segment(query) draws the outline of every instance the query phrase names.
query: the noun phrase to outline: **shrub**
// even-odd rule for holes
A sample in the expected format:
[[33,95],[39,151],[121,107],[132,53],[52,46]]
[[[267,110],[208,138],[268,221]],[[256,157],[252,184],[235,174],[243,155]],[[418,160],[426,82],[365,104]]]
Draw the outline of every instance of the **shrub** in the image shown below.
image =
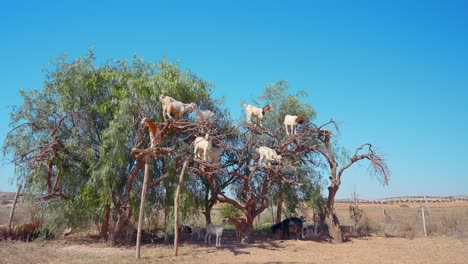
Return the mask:
[[223,218],[229,217],[232,218],[238,218],[242,215],[240,211],[237,208],[230,204],[223,204],[220,209],[220,213]]

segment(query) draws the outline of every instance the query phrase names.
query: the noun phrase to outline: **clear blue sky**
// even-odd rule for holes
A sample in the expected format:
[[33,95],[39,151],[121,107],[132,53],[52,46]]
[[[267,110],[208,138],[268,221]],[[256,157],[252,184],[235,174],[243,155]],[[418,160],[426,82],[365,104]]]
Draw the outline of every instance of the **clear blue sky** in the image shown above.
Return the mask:
[[[323,123],[332,118],[341,124],[340,143],[352,151],[362,143],[371,143],[385,154],[392,173],[390,186],[382,187],[376,179],[368,175],[366,162],[344,175],[338,198],[348,198],[355,187],[362,198],[374,198],[407,195],[451,195],[468,193],[468,177],[466,167],[468,163],[468,103],[468,5],[468,1],[358,1],[106,1],[32,1],[17,1],[3,0],[0,5],[0,82],[2,94],[0,98],[0,138],[2,143],[8,130],[10,106],[21,104],[18,89],[41,89],[44,78],[41,68],[64,52],[72,59],[84,55],[89,47],[94,46],[98,60],[104,61],[110,58],[130,60],[135,53],[147,61],[158,61],[164,56],[216,85],[214,97],[226,97],[226,104],[235,118],[241,114],[240,100],[248,101],[259,95],[267,84],[286,79],[294,90],[306,90],[310,96],[308,100],[318,113],[317,124]],[[15,189],[7,181],[14,172],[13,167],[4,165],[0,169],[0,191],[11,191]]]

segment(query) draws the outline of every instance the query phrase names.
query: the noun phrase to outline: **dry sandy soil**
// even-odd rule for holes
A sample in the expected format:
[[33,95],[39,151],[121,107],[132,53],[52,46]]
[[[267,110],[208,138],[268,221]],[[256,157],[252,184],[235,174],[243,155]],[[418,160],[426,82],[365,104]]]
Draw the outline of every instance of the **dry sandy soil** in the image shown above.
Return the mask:
[[[468,238],[459,238],[439,236],[408,238],[385,238],[381,237],[353,238],[349,241],[338,245],[319,240],[312,237],[305,240],[272,240],[269,235],[258,234],[255,238],[255,243],[248,245],[241,245],[235,242],[234,233],[226,231],[223,235],[222,247],[205,246],[202,241],[191,241],[187,238],[182,237],[177,257],[173,257],[174,251],[173,245],[163,244],[147,244],[142,247],[140,260],[135,259],[135,247],[110,247],[86,236],[71,236],[43,242],[38,241],[28,243],[13,241],[0,241],[0,264],[7,263],[118,263],[166,263],[170,262],[183,263],[325,263],[347,263],[351,264],[372,263],[468,263]],[[446,215],[453,215],[458,222],[457,227],[463,227],[461,234],[465,234],[468,216],[468,203],[448,203],[444,204],[431,204],[435,218],[439,221],[446,221]],[[407,208],[400,205],[385,205],[386,210],[399,216],[403,219],[420,215],[417,211],[419,204],[409,204]],[[0,225],[7,223],[11,204],[2,201],[12,200],[13,194],[0,194]],[[380,205],[363,205],[367,215],[378,220],[382,218]],[[14,222],[19,223],[29,220],[30,210],[27,206],[19,205],[19,209]],[[349,205],[343,204],[338,207],[345,223],[348,212]],[[449,206],[448,211],[440,208]]]
[[100,243],[73,243],[61,241],[24,243],[20,242],[0,242],[0,263],[156,263],[166,263],[170,262],[185,263],[352,263],[468,263],[468,239],[459,239],[443,237],[405,239],[407,238],[391,238],[372,237],[368,238],[356,238],[339,245],[310,240],[272,240],[268,238],[264,238],[251,245],[245,246],[236,243],[230,238],[224,239],[222,247],[218,249],[212,246],[204,246],[201,241],[192,242],[188,241],[184,242],[180,245],[177,258],[173,256],[174,251],[172,245],[144,245],[141,250],[141,258],[138,262],[135,258],[135,247],[128,247],[112,248]]

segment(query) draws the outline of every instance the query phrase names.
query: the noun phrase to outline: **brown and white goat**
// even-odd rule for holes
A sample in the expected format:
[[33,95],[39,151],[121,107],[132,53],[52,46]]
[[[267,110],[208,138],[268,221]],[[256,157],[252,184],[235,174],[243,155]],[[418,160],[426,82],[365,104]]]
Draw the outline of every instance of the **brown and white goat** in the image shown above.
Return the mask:
[[262,108],[260,108],[247,104],[245,104],[243,105],[246,110],[246,117],[247,123],[251,123],[251,117],[254,116],[256,117],[257,121],[262,128],[263,126],[261,122],[261,121],[267,112],[271,111],[271,109],[270,105],[267,105]]
[[175,115],[175,119],[180,121],[184,113],[190,113],[194,111],[196,107],[197,107],[195,103],[186,104],[176,100],[168,96],[160,95],[159,99],[162,105],[162,111],[164,120],[171,119],[172,119],[171,113]]
[[[287,135],[294,134],[292,135],[296,135],[297,131],[296,132],[296,127],[298,124],[302,124],[305,120],[303,117],[299,116],[290,115],[286,115],[284,121],[284,123],[286,130]],[[291,133],[289,133],[289,126],[291,129]]]
[[149,119],[149,118],[146,117],[142,119],[141,124],[146,126],[147,127],[148,127],[150,134],[150,148],[153,148],[157,146],[157,136],[158,126]]

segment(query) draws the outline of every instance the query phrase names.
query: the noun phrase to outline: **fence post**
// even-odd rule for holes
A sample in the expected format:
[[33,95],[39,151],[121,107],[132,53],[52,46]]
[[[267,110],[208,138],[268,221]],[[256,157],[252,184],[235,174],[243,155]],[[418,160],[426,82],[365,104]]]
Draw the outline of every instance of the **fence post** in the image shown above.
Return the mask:
[[421,204],[421,211],[422,215],[423,227],[425,237],[427,237],[426,224],[425,217],[424,208]]
[[147,154],[145,154],[145,160],[144,179],[142,189],[140,205],[139,219],[138,224],[137,234],[136,249],[136,259],[140,259],[141,236],[142,232],[142,225],[144,218],[144,211],[148,182],[150,165],[150,161],[151,155]]
[[381,207],[381,209],[384,221],[384,225],[386,222],[386,213],[383,205],[383,201],[384,200],[380,199]]
[[174,199],[174,256],[177,256],[178,252],[179,238],[179,199],[180,191],[181,191],[184,179],[185,172],[187,167],[189,163],[189,159],[186,159],[183,164],[183,167],[179,177],[179,182],[176,191]]

